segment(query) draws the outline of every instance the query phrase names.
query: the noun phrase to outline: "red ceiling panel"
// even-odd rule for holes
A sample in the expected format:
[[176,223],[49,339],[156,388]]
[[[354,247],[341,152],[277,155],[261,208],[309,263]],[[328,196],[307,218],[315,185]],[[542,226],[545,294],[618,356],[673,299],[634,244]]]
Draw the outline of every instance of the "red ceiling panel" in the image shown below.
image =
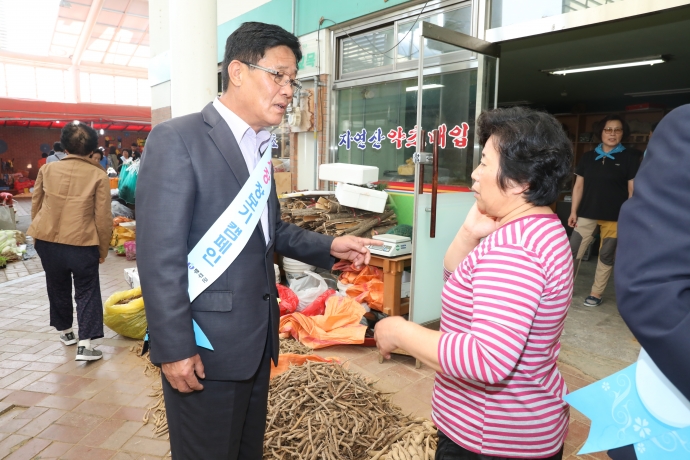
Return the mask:
[[94,123],[93,126],[93,128],[97,130],[102,129],[108,129],[110,125],[110,123]]
[[29,125],[29,121],[23,120],[7,120],[6,122],[6,126],[12,126],[25,127]]
[[138,131],[143,130],[141,129],[145,127],[142,125],[129,125],[124,129],[127,131]]
[[143,132],[150,132],[152,130],[152,126],[150,125],[146,125],[142,131]]
[[51,127],[52,124],[53,126],[53,121],[30,121],[29,123],[29,127],[34,127],[47,128]]
[[116,130],[120,131],[125,129],[128,125],[124,124],[113,124],[107,129],[112,130]]

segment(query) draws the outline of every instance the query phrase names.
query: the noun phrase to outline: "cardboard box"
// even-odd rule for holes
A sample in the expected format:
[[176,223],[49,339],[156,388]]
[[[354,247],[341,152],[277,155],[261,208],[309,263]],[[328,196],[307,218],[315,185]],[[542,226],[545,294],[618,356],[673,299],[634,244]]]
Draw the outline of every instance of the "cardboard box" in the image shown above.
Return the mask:
[[291,192],[292,186],[292,176],[291,172],[274,172],[274,178],[276,185],[276,193],[279,195]]

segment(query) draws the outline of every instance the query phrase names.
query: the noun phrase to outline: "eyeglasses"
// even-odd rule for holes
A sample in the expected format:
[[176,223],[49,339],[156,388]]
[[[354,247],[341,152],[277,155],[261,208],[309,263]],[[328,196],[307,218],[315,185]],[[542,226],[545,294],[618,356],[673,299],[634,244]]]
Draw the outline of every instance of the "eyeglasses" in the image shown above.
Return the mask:
[[619,134],[623,132],[623,130],[624,129],[616,127],[618,128],[607,127],[602,130],[607,134],[612,134],[614,133]]
[[291,85],[293,89],[298,90],[302,90],[302,85],[297,81],[293,79],[289,76],[283,73],[278,71],[253,64],[241,61],[246,65],[250,67],[262,70],[274,76],[275,83],[282,87],[287,85]]

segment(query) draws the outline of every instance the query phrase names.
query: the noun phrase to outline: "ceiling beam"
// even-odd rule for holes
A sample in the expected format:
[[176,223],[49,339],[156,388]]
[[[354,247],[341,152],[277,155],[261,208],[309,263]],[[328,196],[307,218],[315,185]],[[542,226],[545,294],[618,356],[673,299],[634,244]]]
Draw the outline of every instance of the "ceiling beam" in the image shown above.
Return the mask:
[[[68,58],[52,56],[40,56],[17,53],[5,51],[0,51],[0,63],[22,65],[26,66],[51,68],[63,70],[69,70],[72,66],[71,62]],[[99,74],[123,76],[146,79],[148,78],[148,69],[144,68],[124,66],[113,64],[83,64],[77,67],[81,71]]]
[[83,53],[87,47],[88,41],[91,36],[99,14],[104,4],[105,0],[93,0],[93,1],[83,27],[73,54],[71,58],[73,66],[79,66],[82,58]]
[[[128,0],[124,10],[121,14],[121,17],[118,24],[115,29],[115,31],[111,39],[110,38],[110,43],[107,49],[104,53],[101,62],[102,64],[107,54],[109,54],[117,36],[119,31],[120,31],[128,10],[133,0]],[[116,11],[114,10],[108,10],[111,11]]]

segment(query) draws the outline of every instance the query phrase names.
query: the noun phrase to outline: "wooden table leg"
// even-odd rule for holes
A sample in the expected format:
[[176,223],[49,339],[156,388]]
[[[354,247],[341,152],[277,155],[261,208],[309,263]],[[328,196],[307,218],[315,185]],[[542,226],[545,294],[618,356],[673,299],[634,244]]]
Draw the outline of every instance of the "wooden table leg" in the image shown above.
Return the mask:
[[402,274],[405,264],[399,261],[384,260],[383,266],[384,282],[384,290],[383,309],[384,313],[390,316],[398,316],[401,314],[400,310],[401,298],[400,300],[402,278]]

